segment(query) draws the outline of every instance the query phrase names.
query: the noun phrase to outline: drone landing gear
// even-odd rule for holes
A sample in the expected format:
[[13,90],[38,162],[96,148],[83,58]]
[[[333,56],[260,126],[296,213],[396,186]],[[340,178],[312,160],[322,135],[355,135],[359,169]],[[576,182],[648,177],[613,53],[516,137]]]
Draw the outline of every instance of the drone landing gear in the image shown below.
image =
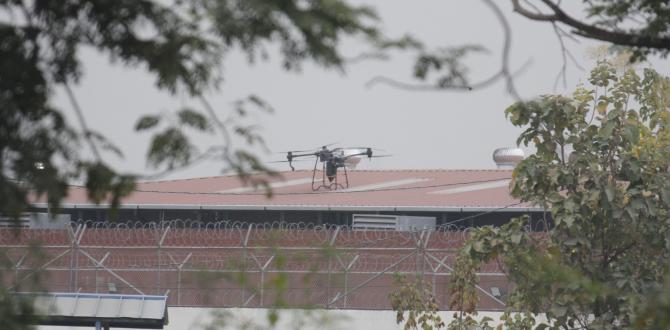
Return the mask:
[[348,175],[347,171],[346,166],[342,166],[344,173],[345,182],[342,184],[338,182],[337,167],[335,164],[329,161],[322,162],[322,166],[321,173],[322,173],[320,182],[316,179],[317,167],[319,162],[318,157],[315,163],[313,172],[312,185],[312,191],[318,191],[322,189],[327,190],[347,189],[349,186]]

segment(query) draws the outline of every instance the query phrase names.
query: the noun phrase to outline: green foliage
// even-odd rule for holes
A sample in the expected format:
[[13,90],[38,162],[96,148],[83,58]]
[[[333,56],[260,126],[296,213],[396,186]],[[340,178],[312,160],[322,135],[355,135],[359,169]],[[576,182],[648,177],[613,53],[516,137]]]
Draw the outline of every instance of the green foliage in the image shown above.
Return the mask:
[[659,287],[650,294],[648,298],[643,304],[635,320],[634,325],[634,329],[666,329],[670,323],[670,281],[666,280],[664,286]]
[[[147,0],[102,1],[98,0],[30,1],[0,1],[0,154],[0,215],[17,218],[31,209],[30,201],[47,198],[51,211],[56,212],[61,201],[68,193],[70,181],[82,181],[89,198],[94,203],[108,202],[114,210],[135,187],[136,175],[118,173],[103,161],[107,152],[121,157],[121,150],[99,133],[86,127],[85,117],[92,114],[79,107],[69,87],[80,81],[84,72],[79,54],[81,48],[93,48],[119,65],[144,69],[154,77],[156,88],[171,94],[183,93],[203,103],[203,113],[189,106],[172,114],[148,115],[140,113],[135,130],[152,133],[147,159],[150,166],[165,173],[200,160],[216,157],[224,167],[252,185],[265,187],[270,195],[267,178],[277,174],[262,165],[255,155],[243,148],[233,148],[233,142],[243,141],[254,146],[264,146],[257,127],[239,119],[254,109],[270,111],[271,107],[255,95],[233,105],[232,109],[212,109],[202,95],[217,90],[223,80],[222,61],[228,52],[235,49],[244,51],[252,61],[259,53],[266,58],[265,48],[278,46],[285,69],[299,69],[301,62],[312,61],[323,67],[343,69],[344,60],[338,50],[343,37],[363,38],[372,48],[393,47],[393,42],[384,40],[377,30],[375,13],[368,7],[350,5],[341,0],[286,1],[186,0],[163,1]],[[53,105],[52,96],[56,90],[65,87],[81,127],[77,130],[62,116],[62,109]],[[221,135],[221,142],[205,151],[198,150],[191,141],[187,131]],[[3,290],[0,297],[0,320],[8,320],[15,311]],[[223,110],[236,114],[234,120],[219,120]],[[258,180],[250,173],[267,173],[264,179]]]
[[407,281],[406,277],[398,274],[395,279],[396,284],[400,286],[399,290],[390,294],[391,305],[393,310],[396,311],[396,322],[399,324],[404,323],[403,329],[408,330],[417,329],[430,330],[443,328],[445,325],[438,313],[438,304],[432,292],[431,286],[422,279],[418,277],[412,282]]
[[[74,178],[84,180],[86,186],[96,190],[88,194],[94,202],[101,202],[106,194],[101,187],[119,192],[130,192],[113,183],[112,177],[131,177],[111,173],[112,169],[105,165],[97,149],[121,155],[120,150],[98,133],[83,126],[81,134],[71,127],[51,101],[51,96],[56,88],[78,82],[83,72],[78,53],[82,47],[92,47],[121,65],[144,68],[155,77],[157,87],[170,93],[185,92],[200,98],[203,91],[216,89],[222,79],[221,62],[227,50],[240,49],[253,58],[267,47],[278,43],[286,69],[297,69],[302,62],[311,60],[325,67],[341,67],[344,61],[338,51],[341,39],[348,36],[365,38],[372,46],[383,41],[375,26],[377,17],[370,8],[349,5],[340,0],[290,1],[233,1],[197,0],[161,2],[148,0],[105,1],[68,0],[64,1],[12,1],[0,3],[3,20],[0,24],[0,106],[3,110],[0,124],[0,214],[17,216],[29,208],[27,197],[29,191],[39,196],[47,196],[54,210],[67,192],[67,183]],[[165,123],[160,116],[145,115],[136,125],[137,131],[153,129],[163,122],[167,128],[155,132],[148,153],[149,165],[169,171],[204,156],[195,149],[182,128],[206,132],[214,131],[217,119],[210,114],[204,115],[190,108],[177,112],[177,122]],[[230,166],[236,170],[263,170],[253,155],[239,153],[226,159],[249,163]],[[260,143],[254,127],[230,129],[250,143]],[[82,141],[86,142],[95,157],[94,161],[82,151]],[[248,100],[265,109],[270,108],[256,96]],[[35,163],[45,164],[41,169],[36,168]]]
[[426,80],[431,73],[439,76],[436,80],[435,85],[441,88],[460,87],[468,87],[469,83],[467,75],[469,70],[462,62],[463,58],[471,53],[477,53],[486,52],[486,49],[478,45],[465,45],[458,47],[452,47],[438,50],[434,52],[424,52],[419,55],[414,66],[414,76],[421,80]]
[[160,123],[160,116],[150,115],[145,115],[138,120],[135,126],[135,130],[138,131],[146,130],[152,128],[156,126]]
[[152,137],[149,150],[147,155],[147,159],[150,165],[157,167],[165,162],[168,170],[188,164],[192,159],[195,147],[189,141],[186,135],[180,130],[171,126],[164,131]]
[[469,314],[459,313],[454,313],[454,318],[447,326],[447,330],[491,330],[495,329],[488,323],[493,321],[493,319],[489,317],[484,317],[477,321],[474,317],[476,313]]
[[224,1],[198,0],[193,2],[191,12],[197,17],[205,18],[213,23],[212,31],[222,38],[225,46],[239,46],[253,58],[260,52],[264,57],[264,42],[278,42],[283,56],[283,64],[286,69],[298,69],[302,60],[311,59],[324,66],[339,66],[344,63],[336,47],[343,35],[352,34],[361,34],[369,38],[377,38],[379,33],[370,23],[377,20],[375,12],[367,7],[357,7],[351,6],[342,1],[316,0],[307,2],[293,1],[262,1],[228,0]]
[[[667,36],[670,29],[670,10],[667,6],[667,1],[661,0],[597,0],[595,1],[589,1],[585,10],[589,18],[594,20],[593,25],[599,27],[606,29],[623,32],[634,35],[639,39],[649,38],[653,42],[657,43],[662,38]],[[648,54],[659,53],[667,57],[668,49],[659,49],[650,44],[646,46],[632,47],[633,55],[633,60],[645,58]],[[588,32],[585,28],[583,34],[588,36]]]
[[120,206],[122,197],[131,193],[135,188],[135,177],[126,175],[118,175],[103,163],[87,163],[83,165],[86,169],[86,186],[88,197],[92,202],[99,203],[105,201],[109,202],[113,212]]
[[[549,322],[538,328],[582,327],[591,328],[631,327],[641,306],[664,282],[670,259],[670,223],[666,220],[670,214],[670,171],[670,141],[669,137],[670,79],[647,69],[642,76],[630,69],[618,74],[607,62],[600,62],[592,72],[589,80],[593,88],[579,87],[571,97],[547,95],[536,100],[515,103],[505,111],[514,125],[525,127],[517,142],[536,147],[537,152],[516,166],[510,186],[513,195],[523,201],[546,207],[551,214],[552,226],[546,233],[530,233],[524,229],[525,219],[517,219],[499,228],[485,227],[476,229],[459,253],[452,283],[452,307],[468,312],[473,311],[476,303],[474,286],[477,282],[475,271],[488,262],[500,262],[514,287],[507,301],[508,311],[522,311],[531,315],[545,312]],[[519,328],[532,328],[529,324]]]
[[[16,276],[20,276],[22,280],[10,281],[7,286],[0,286],[0,316],[1,314],[0,324],[3,330],[28,330],[35,329],[34,325],[36,312],[32,297],[28,295],[16,295],[15,292],[39,292],[43,291],[42,285],[47,278],[37,269],[31,271],[12,274],[16,263],[15,256],[12,256],[4,250],[0,250],[0,278],[7,279],[16,278]],[[23,261],[24,265],[32,265],[36,268],[48,260],[41,247],[34,242],[31,242],[28,248],[23,251]]]
[[[301,305],[290,299],[300,290],[302,295],[311,296],[312,288],[319,285],[343,285],[340,280],[328,278],[327,283],[323,283],[324,277],[318,272],[325,263],[344,256],[330,245],[326,244],[314,250],[307,251],[285,250],[285,233],[282,228],[266,232],[262,247],[250,247],[240,254],[229,256],[225,261],[229,270],[225,272],[214,272],[209,269],[202,269],[195,273],[195,277],[191,279],[193,285],[210,290],[210,294],[205,295],[204,300],[214,298],[218,284],[228,288],[232,287],[239,288],[242,292],[243,301],[254,299],[263,302],[261,306],[268,309],[264,318],[244,318],[226,309],[214,309],[210,312],[211,320],[202,325],[202,329],[267,329],[284,328],[287,323],[291,329],[315,328],[326,329],[342,329],[347,317],[339,314],[334,315],[320,305],[305,304]],[[308,269],[299,279],[304,288],[293,287],[297,276],[294,271],[296,267]],[[280,318],[290,320],[280,322]]]

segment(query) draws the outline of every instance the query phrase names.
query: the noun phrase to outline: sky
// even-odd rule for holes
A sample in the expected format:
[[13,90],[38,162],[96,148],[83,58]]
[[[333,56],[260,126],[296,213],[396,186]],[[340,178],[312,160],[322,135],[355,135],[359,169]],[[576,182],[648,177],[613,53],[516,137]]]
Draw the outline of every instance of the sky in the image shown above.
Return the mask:
[[[283,71],[279,56],[271,54],[270,60],[249,63],[247,57],[239,52],[231,52],[224,60],[224,82],[219,90],[208,93],[207,98],[221,116],[232,110],[232,102],[251,94],[258,95],[275,108],[274,114],[260,114],[251,118],[259,126],[269,150],[258,154],[263,161],[283,160],[285,156],[281,151],[316,148],[333,142],[340,146],[368,146],[381,149],[392,157],[361,161],[358,169],[495,169],[491,154],[495,148],[514,146],[521,129],[511,125],[504,115],[504,109],[514,102],[502,81],[483,89],[466,92],[442,91],[407,91],[380,84],[365,86],[371,79],[380,75],[412,83],[413,55],[397,54],[385,61],[364,61],[348,66],[345,72],[326,70],[307,62],[299,73]],[[80,55],[84,65],[84,77],[73,90],[91,128],[101,132],[123,150],[122,160],[108,153],[104,159],[119,170],[145,174],[158,172],[146,166],[146,154],[150,134],[133,132],[134,123],[144,114],[167,113],[188,105],[198,109],[199,104],[182,95],[170,95],[155,88],[153,77],[140,67],[126,67],[93,50],[85,50]],[[494,15],[481,1],[461,0],[440,1],[360,0],[355,3],[373,6],[379,14],[383,31],[392,37],[410,33],[432,48],[471,44],[483,44],[490,52],[470,57],[465,63],[469,65],[472,81],[488,77],[500,68],[500,55],[503,39],[502,30]],[[579,43],[566,40],[567,45],[586,72],[568,63],[566,85],[554,83],[562,65],[560,46],[551,25],[531,21],[513,13],[508,1],[498,1],[512,26],[511,69],[517,69],[530,60],[530,65],[515,78],[516,88],[524,99],[546,94],[568,94],[585,78],[594,63],[588,52],[601,43],[579,38]],[[224,164],[212,161],[173,173],[165,178],[183,178],[221,175]],[[360,42],[346,41],[341,50],[346,56],[354,56],[365,51]],[[57,91],[53,100],[74,120],[72,107],[62,91]],[[662,74],[670,72],[670,61],[651,58],[651,65]],[[214,137],[193,136],[202,151],[217,141]],[[579,13],[581,2],[573,2],[571,12]],[[277,170],[289,170],[287,164],[272,164]],[[299,163],[297,168],[310,168],[314,163]]]

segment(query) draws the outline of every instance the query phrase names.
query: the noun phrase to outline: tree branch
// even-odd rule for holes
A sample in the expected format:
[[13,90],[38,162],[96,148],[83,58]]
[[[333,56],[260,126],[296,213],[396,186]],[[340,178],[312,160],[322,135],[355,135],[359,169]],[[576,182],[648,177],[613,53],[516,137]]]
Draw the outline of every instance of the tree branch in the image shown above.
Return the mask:
[[508,91],[515,99],[520,100],[522,99],[516,90],[513,79],[513,75],[509,72],[509,62],[512,38],[512,34],[510,25],[500,8],[493,0],[483,0],[486,5],[493,11],[502,27],[504,32],[504,37],[502,57],[502,62],[501,75],[506,79]]
[[[458,86],[438,86],[430,84],[413,84],[400,81],[384,76],[377,76],[373,78],[364,85],[369,88],[370,88],[377,84],[386,84],[393,87],[413,91],[460,91],[478,89],[484,88],[494,83],[503,76],[503,71],[501,70],[488,78],[473,84]],[[533,62],[529,58],[521,67],[511,74],[512,78],[524,71]]]
[[580,36],[626,46],[649,48],[653,48],[665,50],[670,50],[670,38],[662,38],[645,35],[622,32],[609,30],[585,23],[574,18],[569,15],[557,4],[549,0],[539,0],[545,5],[552,10],[553,14],[542,14],[530,11],[522,6],[518,0],[511,0],[515,11],[523,16],[532,20],[540,21],[559,22],[575,29],[573,33]]
[[[520,4],[519,0],[512,0],[513,10],[523,16],[533,20],[540,21],[554,21],[559,18],[555,15],[551,15],[543,14],[531,11],[525,8]],[[528,3],[534,7],[532,4]]]
[[218,129],[222,135],[224,140],[224,152],[228,152],[231,141],[231,136],[223,121],[220,120],[214,109],[204,96],[200,95],[198,98],[210,117],[210,118],[216,125]]
[[88,127],[82,110],[76,99],[72,90],[67,82],[63,82],[63,85],[69,100],[76,113],[79,123],[84,133],[84,136],[89,145],[89,146],[95,157],[98,162],[102,160],[100,153],[95,143],[91,138],[91,132]]
[[163,171],[151,174],[138,175],[134,175],[136,178],[147,181],[153,181],[161,179],[166,176],[176,172],[182,170],[189,168],[205,161],[217,157],[217,152],[219,152],[221,148],[220,147],[212,146],[204,152],[193,159],[187,163],[177,167],[171,169],[167,169]]

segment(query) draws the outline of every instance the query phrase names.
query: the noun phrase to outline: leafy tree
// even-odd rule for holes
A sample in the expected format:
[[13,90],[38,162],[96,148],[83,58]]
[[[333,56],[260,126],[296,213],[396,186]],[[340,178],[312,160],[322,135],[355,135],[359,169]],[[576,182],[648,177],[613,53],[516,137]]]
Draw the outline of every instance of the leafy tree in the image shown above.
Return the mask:
[[[338,50],[339,41],[346,36],[360,37],[375,45],[382,43],[375,25],[377,18],[371,8],[352,6],[340,0],[287,1],[181,0],[164,2],[151,0],[103,1],[90,0],[40,1],[0,1],[0,109],[0,214],[17,216],[29,208],[28,193],[46,197],[54,209],[67,193],[69,181],[84,180],[91,200],[98,202],[109,199],[114,206],[133,189],[136,176],[117,173],[103,161],[102,151],[121,152],[100,134],[88,128],[85,121],[85,111],[79,107],[70,87],[81,79],[83,72],[78,54],[82,48],[93,48],[122,65],[144,68],[155,77],[156,87],[169,93],[186,92],[201,103],[201,109],[180,109],[174,122],[154,135],[147,155],[149,165],[162,170],[171,170],[212,155],[223,159],[227,167],[248,180],[248,171],[268,171],[251,153],[230,146],[231,135],[238,135],[253,143],[263,143],[250,126],[228,126],[202,96],[203,92],[216,89],[224,77],[221,68],[222,59],[229,50],[239,49],[247,53],[250,59],[267,55],[266,47],[278,45],[286,70],[297,70],[304,61],[312,61],[326,68],[342,68],[345,62]],[[64,88],[77,113],[79,128],[74,128],[52,102],[51,98],[56,88]],[[222,144],[204,152],[195,148],[183,128],[222,135]],[[250,96],[230,112],[242,116],[249,107],[268,108],[259,97]],[[152,129],[162,121],[160,116],[145,116],[137,124],[138,131]],[[81,150],[83,146],[89,147],[92,156],[88,157]]]
[[[256,95],[243,98],[221,119],[221,111],[210,106],[203,93],[217,90],[223,80],[222,62],[228,51],[239,50],[245,52],[251,61],[259,57],[265,58],[269,47],[278,48],[285,70],[299,70],[302,63],[311,61],[325,68],[343,69],[345,61],[338,48],[342,39],[347,37],[362,38],[374,50],[403,44],[382,39],[376,27],[377,17],[369,7],[350,5],[341,0],[280,1],[242,0],[184,0],[166,1],[144,0],[71,0],[57,1],[35,0],[0,0],[0,167],[0,215],[16,218],[31,208],[29,199],[46,198],[53,212],[68,193],[69,184],[74,181],[83,181],[92,202],[108,201],[115,208],[134,188],[138,175],[117,172],[104,162],[105,152],[122,155],[121,151],[99,133],[87,126],[85,117],[91,113],[80,108],[71,86],[78,83],[84,74],[79,52],[84,48],[92,48],[121,65],[145,69],[154,77],[157,88],[171,94],[185,93],[200,104],[179,109],[172,114],[157,115],[142,113],[135,130],[153,132],[147,156],[148,164],[162,173],[212,157],[222,160],[226,170],[255,185],[267,184],[252,180],[251,172],[271,173],[254,155],[242,148],[234,148],[231,142],[236,135],[249,144],[264,145],[253,125],[244,124],[241,118],[254,109],[270,111],[271,107]],[[15,304],[11,293],[0,286],[0,319],[8,320],[17,315],[19,321],[9,328],[22,328],[30,314],[30,305]],[[65,91],[77,115],[77,126],[65,119],[61,109],[53,104],[52,97],[58,88]],[[191,142],[187,130],[220,135],[221,143],[202,151]],[[0,261],[5,259],[0,250]]]
[[603,41],[624,47],[633,53],[633,59],[642,59],[651,54],[659,54],[665,57],[670,51],[670,11],[665,0],[605,0],[583,1],[585,18],[581,19],[562,7],[561,1],[549,0],[525,1],[511,0],[515,12],[529,19],[536,21],[562,25],[571,29],[571,33],[583,37]]
[[[33,1],[5,0],[0,2],[0,148],[0,214],[16,217],[30,208],[27,195],[45,196],[53,209],[68,192],[68,182],[83,180],[93,202],[108,200],[115,206],[134,189],[135,175],[118,173],[103,162],[103,152],[121,153],[120,149],[86,125],[84,110],[79,107],[70,86],[79,82],[84,72],[78,54],[83,47],[94,48],[122,65],[144,68],[154,76],[157,87],[169,93],[186,92],[200,101],[200,108],[178,109],[175,116],[144,115],[136,124],[137,130],[155,132],[147,155],[150,165],[161,171],[169,171],[207,157],[218,157],[244,180],[251,180],[250,171],[268,171],[251,153],[231,146],[231,135],[238,135],[251,143],[262,144],[262,140],[250,125],[228,125],[202,96],[205,91],[216,89],[224,78],[221,68],[223,57],[231,49],[241,49],[252,59],[267,56],[266,48],[275,45],[279,48],[286,70],[298,70],[304,61],[312,61],[327,68],[342,68],[345,62],[338,50],[339,41],[346,36],[362,37],[378,49],[409,45],[421,49],[414,71],[417,78],[427,80],[437,71],[437,88],[470,89],[506,76],[511,86],[511,72],[508,67],[509,41],[505,42],[501,71],[475,85],[468,80],[467,68],[458,62],[467,54],[483,50],[478,46],[455,47],[429,52],[409,38],[397,41],[382,40],[376,27],[376,17],[371,8],[352,6],[341,0],[282,1],[240,0],[179,0],[171,1],[133,0],[108,1],[96,0]],[[661,164],[662,155],[651,157],[653,143],[665,143],[665,119],[654,106],[666,101],[657,90],[659,78],[651,73],[638,82],[631,82],[620,90],[592,100],[585,96],[581,102],[605,109],[599,120],[602,125],[577,125],[572,116],[558,126],[586,136],[594,131],[623,135],[611,161],[621,167],[628,166],[631,178],[639,170],[647,185],[638,187],[637,182],[615,179],[606,191],[610,203],[640,211],[628,216],[640,223],[651,216],[660,219],[664,213],[664,195],[651,188],[661,188],[663,175],[656,175],[657,181],[650,182],[650,163]],[[561,3],[541,0],[542,8],[527,7],[513,0],[516,12],[532,19],[569,26],[576,34],[632,48],[637,59],[653,53],[668,55],[669,10],[664,1],[634,1],[602,0],[584,2],[589,22],[575,20],[559,7]],[[50,99],[57,87],[64,89],[77,113],[77,128],[66,120]],[[531,193],[550,193],[548,189],[569,184],[565,182],[547,184],[542,180],[537,187],[518,184],[518,195],[532,201],[539,197],[554,208],[559,202],[540,194],[530,197],[530,188],[539,190]],[[222,144],[203,151],[197,149],[190,141],[187,129],[221,135]],[[636,126],[627,122],[630,110],[617,108],[619,93],[641,103]],[[252,96],[242,100],[232,113],[243,117],[249,107],[269,109],[258,97]],[[643,145],[637,162],[619,162],[620,153],[636,143]],[[616,265],[619,258],[630,257],[630,248],[619,251],[608,245],[607,264]],[[529,140],[551,138],[554,131],[536,127],[534,132],[528,132]],[[623,242],[632,245],[646,239],[650,228]],[[619,126],[603,122],[614,112],[625,114],[611,120],[627,121]],[[615,307],[607,300],[597,304],[606,312]],[[499,18],[500,10],[492,0],[485,0]],[[594,85],[608,81],[615,79],[604,74]],[[635,126],[640,132],[639,141],[632,143]],[[601,177],[594,184],[602,189],[607,182]],[[629,187],[650,188],[629,193],[624,193]],[[546,104],[558,104],[560,100],[543,99]],[[577,145],[566,138],[562,147]],[[507,34],[510,28],[504,19],[500,19]],[[566,219],[568,228],[580,221]],[[530,235],[519,242],[536,242]],[[90,157],[81,152],[84,146],[90,149]],[[619,215],[617,210],[599,216]],[[644,264],[646,271],[658,265]],[[540,251],[555,251],[541,245]],[[581,275],[585,270],[566,273]],[[653,254],[654,246],[643,252]],[[555,216],[557,230],[562,225]],[[638,194],[646,199],[642,205]],[[541,167],[527,171],[546,170]],[[620,306],[630,306],[628,300]],[[573,102],[583,96],[575,95]]]
[[[555,33],[562,57],[562,66],[556,79],[557,84],[562,76],[565,85],[566,77],[566,69],[569,60],[581,68],[566,45],[566,39],[575,41],[577,37],[606,42],[612,52],[630,55],[626,58],[631,62],[641,62],[651,55],[658,55],[664,58],[670,53],[670,11],[665,0],[608,0],[582,1],[580,6],[574,5],[574,1],[546,0],[508,0],[514,12],[533,21],[551,25]],[[514,84],[514,74],[523,71],[530,63],[530,59],[518,68],[513,68],[510,62],[513,30],[500,1],[490,0],[480,0],[493,15],[499,24],[504,37],[500,53],[500,65],[498,69],[482,79],[474,81],[470,75],[469,66],[464,62],[469,55],[486,53],[489,45],[477,45],[469,44],[435,48],[418,46],[416,60],[412,73],[416,83],[400,81],[384,76],[374,77],[368,84],[384,83],[394,87],[415,91],[420,90],[449,90],[464,91],[484,88],[500,81],[504,82],[509,93],[518,100],[522,99]],[[566,8],[569,2],[572,8]]]
[[453,297],[451,306],[471,313],[476,305],[474,287],[477,282],[475,270],[485,263],[497,261],[504,267],[512,286],[507,302],[508,320],[511,312],[520,311],[523,317],[515,323],[521,328],[529,328],[533,325],[524,321],[534,314],[547,312],[548,324],[541,324],[537,328],[595,328],[632,327],[636,321],[644,327],[653,324],[655,307],[640,309],[654,299],[667,299],[665,295],[657,294],[664,286],[670,261],[670,184],[670,80],[647,68],[640,77],[632,68],[618,73],[608,62],[602,61],[592,70],[589,80],[591,88],[579,86],[572,96],[547,95],[535,100],[519,102],[505,110],[514,125],[526,128],[517,143],[533,144],[538,151],[516,166],[510,186],[513,195],[523,201],[545,207],[550,214],[550,229],[543,233],[531,233],[524,229],[525,219],[517,219],[499,228],[485,227],[476,229],[460,251],[452,284]]

